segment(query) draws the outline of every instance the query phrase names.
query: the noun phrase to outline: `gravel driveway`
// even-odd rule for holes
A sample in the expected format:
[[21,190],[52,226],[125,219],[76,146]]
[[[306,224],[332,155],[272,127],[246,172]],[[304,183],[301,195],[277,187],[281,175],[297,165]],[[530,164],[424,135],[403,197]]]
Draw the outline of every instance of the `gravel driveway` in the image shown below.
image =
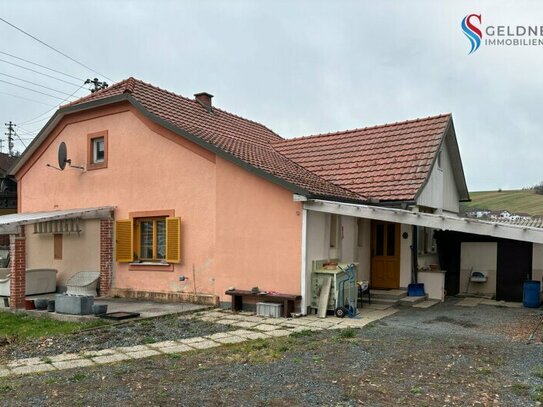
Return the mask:
[[358,330],[322,331],[317,333],[301,332],[289,337],[254,341],[214,349],[126,362],[111,365],[0,379],[0,404],[17,406],[48,405],[201,405],[282,406],[286,405],[317,406],[357,405],[380,406],[533,406],[543,399],[543,351],[541,329],[530,345],[525,342],[541,317],[541,311],[485,306],[471,308],[457,307],[454,299],[428,309],[403,309],[398,313]]

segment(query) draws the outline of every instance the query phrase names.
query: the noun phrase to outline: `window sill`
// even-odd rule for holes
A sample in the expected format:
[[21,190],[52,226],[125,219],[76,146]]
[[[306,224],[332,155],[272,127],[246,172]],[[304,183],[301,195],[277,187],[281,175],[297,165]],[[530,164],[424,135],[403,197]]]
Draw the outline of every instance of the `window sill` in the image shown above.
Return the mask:
[[129,270],[138,271],[174,271],[174,265],[169,263],[157,262],[133,262],[129,264]]

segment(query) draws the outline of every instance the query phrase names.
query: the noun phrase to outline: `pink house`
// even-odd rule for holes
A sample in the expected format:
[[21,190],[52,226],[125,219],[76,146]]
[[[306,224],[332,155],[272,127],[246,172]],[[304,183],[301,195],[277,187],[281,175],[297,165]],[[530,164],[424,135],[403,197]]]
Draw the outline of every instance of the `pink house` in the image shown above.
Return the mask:
[[[459,201],[469,199],[450,114],[337,133],[285,140],[267,127],[214,107],[211,94],[199,93],[191,100],[135,79],[130,78],[58,109],[11,171],[17,179],[19,214],[0,219],[0,231],[12,235],[12,307],[21,307],[24,299],[24,268],[57,268],[57,286],[62,288],[70,276],[79,271],[100,271],[100,294],[217,304],[231,301],[224,291],[230,288],[247,289],[255,288],[302,296],[298,306],[304,314],[310,305],[312,272],[320,260],[332,259],[357,263],[358,279],[370,280],[373,288],[405,288],[412,280],[414,268],[439,262],[432,232],[433,228],[477,232],[476,220],[470,224],[457,217]],[[60,144],[66,145],[68,162],[59,163],[58,154]],[[512,233],[506,226],[501,226],[491,233]]]

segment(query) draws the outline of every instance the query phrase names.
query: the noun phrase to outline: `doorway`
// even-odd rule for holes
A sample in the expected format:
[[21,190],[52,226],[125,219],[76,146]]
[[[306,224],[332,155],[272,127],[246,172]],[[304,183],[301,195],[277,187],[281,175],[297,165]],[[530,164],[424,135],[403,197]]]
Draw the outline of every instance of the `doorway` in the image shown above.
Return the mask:
[[525,281],[532,279],[532,243],[512,240],[501,240],[498,242],[496,292],[496,299],[499,300],[521,302],[523,299],[523,286]]
[[397,289],[400,285],[400,224],[381,221],[372,221],[371,228],[371,287],[378,289]]

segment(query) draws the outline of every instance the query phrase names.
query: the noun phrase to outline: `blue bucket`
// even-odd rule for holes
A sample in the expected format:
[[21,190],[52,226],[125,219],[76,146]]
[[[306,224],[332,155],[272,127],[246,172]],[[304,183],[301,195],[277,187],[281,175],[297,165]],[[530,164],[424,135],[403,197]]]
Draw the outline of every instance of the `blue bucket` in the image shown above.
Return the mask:
[[424,284],[422,283],[413,283],[408,285],[408,296],[423,296],[425,295]]
[[524,282],[523,299],[523,303],[524,307],[531,308],[536,308],[540,307],[541,303],[541,283],[536,280],[529,280]]

